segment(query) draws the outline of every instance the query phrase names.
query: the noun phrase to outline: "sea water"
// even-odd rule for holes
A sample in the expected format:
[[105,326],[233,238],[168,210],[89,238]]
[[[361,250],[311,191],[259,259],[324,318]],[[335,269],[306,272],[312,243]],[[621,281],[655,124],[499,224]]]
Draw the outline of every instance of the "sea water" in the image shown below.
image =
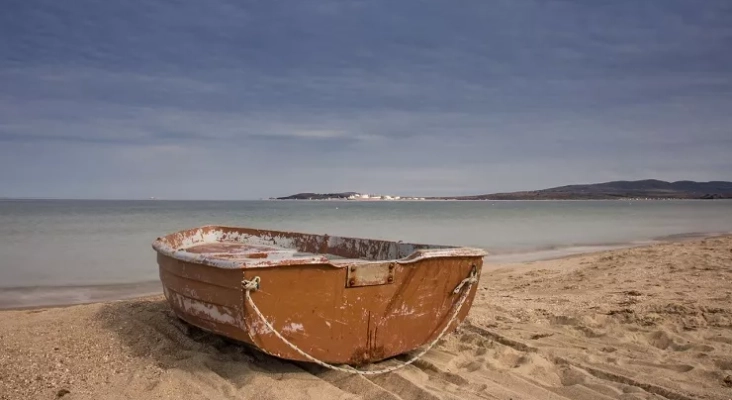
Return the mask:
[[405,241],[409,242],[473,246],[489,250],[486,268],[493,263],[532,260],[594,250],[645,243],[679,236],[732,231],[732,200],[618,201],[234,201],[153,201],[29,200],[1,200],[0,208],[0,306],[16,306],[62,302],[79,302],[104,298],[115,298],[124,293],[155,292],[160,290],[155,254],[150,245],[155,238],[178,230],[211,224],[290,230],[311,233]]

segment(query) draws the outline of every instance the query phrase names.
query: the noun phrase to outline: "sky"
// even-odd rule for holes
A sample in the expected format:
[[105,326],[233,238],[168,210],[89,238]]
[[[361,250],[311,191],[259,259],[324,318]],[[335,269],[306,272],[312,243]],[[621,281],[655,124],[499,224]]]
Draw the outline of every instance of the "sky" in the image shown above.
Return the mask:
[[357,191],[379,194],[430,196],[475,194],[536,189],[568,184],[653,178],[667,180],[732,180],[732,3],[728,0],[635,0],[589,1],[570,0],[352,1],[348,0],[290,1],[107,1],[7,0],[0,15],[0,197],[218,199],[257,199],[303,192]]

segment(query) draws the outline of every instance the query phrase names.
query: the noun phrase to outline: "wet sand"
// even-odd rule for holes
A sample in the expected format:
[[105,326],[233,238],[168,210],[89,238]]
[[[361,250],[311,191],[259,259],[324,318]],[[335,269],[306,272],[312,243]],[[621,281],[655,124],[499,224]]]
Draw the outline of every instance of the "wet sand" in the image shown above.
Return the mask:
[[[365,378],[331,371],[310,364],[286,362],[178,322],[161,296],[64,307],[0,311],[0,399],[167,399],[190,398],[223,399],[616,399],[731,399],[732,391],[732,235],[610,251],[535,262],[496,265],[489,261],[481,277],[480,288],[467,320],[420,361],[394,373]],[[400,363],[399,357],[381,365]]]

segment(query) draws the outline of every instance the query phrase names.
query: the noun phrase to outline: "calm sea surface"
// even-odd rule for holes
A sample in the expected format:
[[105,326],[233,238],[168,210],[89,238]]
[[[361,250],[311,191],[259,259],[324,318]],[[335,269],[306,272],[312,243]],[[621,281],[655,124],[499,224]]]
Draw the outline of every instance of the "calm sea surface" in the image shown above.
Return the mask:
[[157,268],[151,242],[157,237],[181,229],[207,224],[221,224],[416,242],[476,246],[492,252],[487,262],[519,261],[592,250],[608,245],[636,244],[677,235],[700,233],[726,233],[732,231],[732,201],[533,201],[431,202],[265,201],[116,201],[0,200],[0,289],[0,305],[22,305],[49,302],[85,301],[93,298],[114,297],[118,294],[111,289],[68,288],[72,286],[108,285],[126,290],[156,290]]

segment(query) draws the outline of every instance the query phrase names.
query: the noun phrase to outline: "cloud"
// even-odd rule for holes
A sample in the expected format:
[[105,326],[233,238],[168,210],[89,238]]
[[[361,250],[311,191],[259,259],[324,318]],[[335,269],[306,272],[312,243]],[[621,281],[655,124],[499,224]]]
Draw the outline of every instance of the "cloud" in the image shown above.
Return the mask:
[[238,4],[224,1],[165,3],[136,2],[115,4],[86,1],[63,6],[45,1],[11,3],[0,17],[0,188],[0,196],[145,197],[196,198],[206,189],[207,197],[254,198],[300,191],[358,190],[423,195],[518,190],[581,182],[654,177],[664,179],[730,179],[732,84],[732,39],[729,28],[732,11],[727,1],[656,0],[641,3],[625,0],[602,4],[525,0],[465,3],[460,7],[420,2],[342,1]]

